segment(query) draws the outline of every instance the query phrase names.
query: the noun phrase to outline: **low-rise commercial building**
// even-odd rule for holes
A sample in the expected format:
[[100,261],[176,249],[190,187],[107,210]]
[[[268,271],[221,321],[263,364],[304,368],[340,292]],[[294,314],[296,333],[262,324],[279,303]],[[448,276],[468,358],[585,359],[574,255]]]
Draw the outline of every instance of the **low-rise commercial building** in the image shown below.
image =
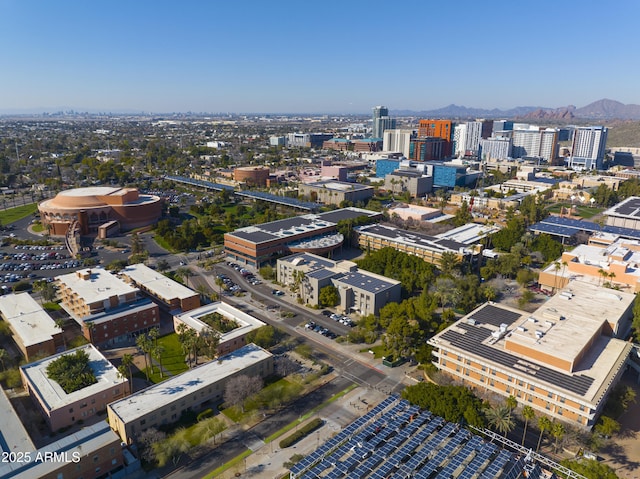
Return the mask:
[[204,331],[215,330],[202,319],[210,315],[217,314],[234,323],[237,327],[227,332],[216,331],[219,335],[219,342],[217,352],[217,356],[227,354],[246,345],[247,343],[246,338],[249,333],[265,325],[265,323],[250,315],[226,303],[220,302],[215,302],[180,314],[174,315],[174,329],[178,332],[179,325],[184,324],[188,327],[195,330],[199,334]]
[[130,281],[133,285],[149,295],[167,311],[173,311],[177,310],[186,311],[200,307],[200,294],[154,270],[143,264],[139,263],[125,267],[120,273],[122,277]]
[[303,302],[313,305],[320,305],[320,292],[324,287],[332,285],[337,289],[339,296],[339,309],[347,313],[355,312],[363,316],[379,313],[380,308],[390,302],[398,302],[401,298],[401,282],[359,269],[355,263],[348,261],[335,261],[308,253],[301,253],[277,260],[277,278],[280,283],[299,288],[299,295]]
[[637,267],[640,262],[640,241],[621,239],[606,233],[598,233],[589,238],[589,244],[581,244],[569,251],[565,251],[557,262],[552,263],[540,272],[538,280],[541,287],[555,291],[563,288],[573,279],[578,278],[582,281],[600,285],[608,284],[631,292],[640,292],[640,271]]
[[453,253],[461,260],[468,256],[478,252],[478,247],[471,247],[453,240],[439,238],[411,231],[404,230],[391,226],[374,224],[357,227],[356,231],[360,248],[366,251],[376,251],[386,247],[390,247],[411,255],[417,256],[434,265],[439,265],[443,252]]
[[310,252],[318,254],[328,253],[340,247],[343,243],[344,239],[343,235],[337,232],[338,222],[352,220],[362,217],[373,219],[381,217],[380,213],[363,209],[350,207],[324,213],[308,214],[258,225],[240,228],[224,235],[225,252],[228,257],[247,266],[258,268],[265,264],[272,263],[278,258],[293,252]]
[[14,340],[27,361],[32,360],[36,357],[44,357],[55,354],[57,348],[65,346],[62,336],[63,332],[41,306],[27,293],[0,295],[0,314],[7,323],[12,331]]
[[339,205],[345,202],[349,202],[353,204],[360,202],[364,203],[373,197],[374,191],[373,187],[356,183],[351,183],[329,180],[299,185],[299,191],[300,195],[309,199],[327,204]]
[[230,379],[240,375],[266,377],[273,374],[273,357],[271,353],[253,344],[249,344],[231,353],[199,366],[136,393],[124,399],[112,403],[107,407],[109,424],[125,443],[130,444],[134,442],[139,434],[152,427],[156,428],[163,425],[176,422],[184,411],[196,411],[208,405],[214,405],[222,400],[226,384]]
[[142,299],[138,296],[139,290],[104,269],[94,268],[81,270],[56,277],[61,305],[81,327],[84,335],[91,343],[115,345],[128,343],[139,333],[159,325],[159,310],[156,304],[147,299]]
[[[104,411],[108,403],[124,397],[130,393],[130,386],[127,379],[120,377],[116,368],[92,345],[88,344],[20,367],[20,372],[25,388],[43,416],[52,431],[57,431],[61,428],[70,426],[79,421],[84,421]],[[52,362],[65,355],[74,354],[79,350],[83,351],[89,355],[89,367],[98,382],[67,394],[55,380],[48,377],[47,368]]]
[[633,345],[621,339],[629,330],[631,323],[634,295],[606,289],[591,284],[574,281],[532,314],[502,305],[486,303],[428,341],[434,349],[435,364],[440,370],[471,387],[507,397],[514,396],[521,404],[530,406],[538,412],[583,428],[591,428],[597,420],[611,391],[617,384],[626,366]]
[[606,224],[610,226],[614,226],[633,229],[636,230],[640,230],[640,197],[630,197],[601,213],[606,217]]
[[433,189],[433,178],[418,171],[399,169],[385,176],[384,188],[389,191],[399,194],[407,192],[413,198],[422,197],[430,193]]

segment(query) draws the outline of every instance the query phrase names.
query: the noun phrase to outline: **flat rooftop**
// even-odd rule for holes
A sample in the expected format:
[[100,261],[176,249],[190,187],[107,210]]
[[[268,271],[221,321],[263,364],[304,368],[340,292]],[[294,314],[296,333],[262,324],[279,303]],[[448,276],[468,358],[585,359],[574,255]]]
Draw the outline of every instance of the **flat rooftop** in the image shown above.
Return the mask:
[[[63,284],[74,292],[87,303],[89,304],[107,300],[111,297],[124,295],[132,293],[137,293],[139,289],[133,287],[105,269],[99,268],[90,268],[63,275],[57,276],[56,280]],[[84,275],[88,275],[88,279],[83,279]]]
[[357,183],[343,182],[331,180],[321,181],[307,184],[306,186],[318,188],[325,188],[329,190],[337,191],[341,192],[354,191],[373,190],[373,186],[364,185]]
[[[0,424],[0,452],[5,452],[18,451],[23,452],[34,451],[35,447],[21,420],[12,405],[4,390],[0,390],[0,416],[2,420]],[[2,467],[0,467],[0,477],[2,477]]]
[[169,300],[174,298],[183,299],[189,298],[198,294],[189,288],[175,281],[147,266],[143,264],[135,264],[122,269],[121,274],[129,278],[136,284],[143,287],[158,297]]
[[469,223],[467,224],[440,234],[436,235],[436,238],[454,241],[467,245],[477,244],[481,239],[500,230],[501,228],[495,225],[486,225],[474,223]]
[[[75,457],[80,457],[84,461],[88,460],[92,453],[111,444],[116,444],[120,441],[119,437],[104,420],[93,425],[84,427],[78,431],[64,437],[37,450],[32,449],[32,459],[38,454],[55,453],[61,458],[71,460]],[[34,461],[28,462],[17,462],[0,464],[0,479],[31,479],[45,477],[51,477],[62,465],[60,460],[51,460],[39,462]],[[14,451],[26,452],[28,450],[20,448]]]
[[380,213],[363,209],[353,207],[349,207],[324,213],[312,214],[306,214],[294,217],[267,223],[240,228],[225,235],[238,237],[256,244],[285,239],[292,241],[297,241],[299,236],[305,235],[309,238],[308,232],[315,232],[320,235],[325,234],[336,227],[337,223],[342,220],[353,219],[362,216],[366,216],[371,218],[380,216]]
[[372,225],[367,225],[357,228],[359,233],[392,241],[409,246],[441,252],[450,252],[461,253],[466,252],[467,245],[453,240],[444,239],[398,228],[391,226],[374,224]]
[[11,294],[0,296],[0,313],[4,319],[8,322],[15,334],[19,336],[22,343],[25,347],[42,343],[53,339],[53,336],[62,332],[56,325],[54,321],[46,312],[26,291],[25,293]]
[[640,219],[640,197],[630,197],[601,213],[606,216],[611,216],[627,218],[632,219]]
[[244,370],[248,367],[271,357],[271,353],[253,344],[249,344],[233,352],[187,371],[115,402],[107,406],[126,424],[156,410],[162,406],[177,401],[211,385],[221,380]]
[[[64,407],[81,399],[107,390],[118,384],[122,384],[126,380],[120,377],[116,368],[91,344],[83,346],[22,366],[21,369],[34,391],[41,399],[49,411]],[[97,382],[74,392],[67,394],[58,383],[47,376],[46,369],[49,364],[63,355],[72,354],[78,350],[84,350],[89,356],[89,365],[95,375]]]
[[348,272],[335,277],[336,281],[346,285],[372,293],[379,293],[383,291],[396,286],[401,282],[370,273],[361,271],[357,271],[355,272]]
[[265,325],[265,323],[254,317],[226,303],[219,302],[215,302],[178,315],[177,314],[176,318],[198,332],[211,329],[207,324],[203,322],[200,318],[209,314],[217,313],[236,322],[239,327],[220,336],[220,343],[227,342]]
[[[599,402],[610,378],[624,364],[631,348],[631,344],[624,341],[603,336],[596,336],[593,343],[572,372],[554,366],[535,358],[507,349],[506,342],[524,340],[516,336],[517,327],[528,322],[529,317],[540,317],[544,326],[544,314],[546,309],[554,309],[554,303],[547,302],[537,311],[532,314],[502,305],[490,303],[484,304],[429,340],[429,344],[449,350],[459,350],[466,355],[479,358],[480,363],[494,364],[497,368],[511,370],[513,374],[529,378],[528,380],[548,385],[549,389],[563,391],[581,403],[585,401],[595,405]],[[566,325],[550,327],[543,337],[546,342],[541,342],[536,352],[544,352],[555,357],[574,357],[577,349],[585,346],[585,337],[591,339],[595,330],[592,323],[589,330],[584,332],[579,331],[581,325],[590,324],[584,317],[576,321],[574,316],[574,324],[570,324],[572,318],[563,319]],[[505,331],[501,334],[502,324],[506,325]],[[561,351],[563,347],[568,347],[568,352]],[[579,302],[568,301],[575,305]],[[572,331],[577,334],[571,337]]]

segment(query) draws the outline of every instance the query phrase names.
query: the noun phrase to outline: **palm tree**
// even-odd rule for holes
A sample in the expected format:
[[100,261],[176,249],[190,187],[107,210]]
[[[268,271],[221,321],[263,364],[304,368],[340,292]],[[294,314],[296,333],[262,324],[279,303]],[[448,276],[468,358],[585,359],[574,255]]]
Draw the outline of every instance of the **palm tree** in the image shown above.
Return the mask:
[[524,418],[525,422],[522,441],[522,445],[524,446],[526,435],[528,425],[529,421],[535,418],[535,413],[534,409],[530,406],[529,405],[525,405],[522,410],[522,417]]
[[0,363],[2,364],[3,372],[6,368],[5,367],[5,363],[4,361],[9,358],[9,356],[6,350],[0,348]]
[[509,419],[511,419],[511,414],[512,412],[518,405],[517,399],[512,395],[510,395],[505,401],[505,406],[508,408],[509,412]]
[[559,441],[564,435],[566,431],[564,426],[562,423],[554,421],[550,430],[551,435],[555,438],[554,450],[557,454],[558,451],[558,445]]
[[487,419],[496,431],[506,436],[515,426],[513,419],[511,417],[511,410],[506,406],[501,405],[499,406],[493,407],[487,410]]
[[144,355],[145,365],[145,373],[147,381],[149,381],[149,362],[147,357],[147,353],[149,353],[152,347],[152,343],[150,339],[144,334],[140,334],[136,339],[136,346],[142,351]]
[[164,374],[162,362],[162,355],[164,354],[165,350],[164,346],[161,344],[157,344],[156,342],[156,345],[152,347],[152,352],[158,361],[159,364],[160,376],[162,379],[164,376]]
[[539,450],[542,438],[544,431],[549,430],[550,430],[552,426],[552,422],[545,416],[541,416],[538,420],[538,427],[540,431],[540,433],[536,449],[536,453]]
[[605,277],[609,275],[608,274],[604,269],[600,268],[598,271],[598,273],[600,276],[600,280],[599,285],[602,285],[603,282]]
[[180,277],[185,281],[185,284],[188,288],[189,284],[189,278],[194,275],[192,271],[189,268],[185,267],[181,267],[176,270],[175,274]]
[[61,330],[63,342],[64,349],[66,350],[67,349],[66,345],[66,341],[64,333],[64,329],[63,327],[65,323],[65,321],[61,318],[59,318],[54,321],[56,326],[57,327]]
[[134,363],[134,359],[132,354],[126,353],[124,353],[121,362],[121,367],[126,368],[126,369],[128,373],[128,377],[130,384],[131,391],[133,391],[132,372],[132,366]]

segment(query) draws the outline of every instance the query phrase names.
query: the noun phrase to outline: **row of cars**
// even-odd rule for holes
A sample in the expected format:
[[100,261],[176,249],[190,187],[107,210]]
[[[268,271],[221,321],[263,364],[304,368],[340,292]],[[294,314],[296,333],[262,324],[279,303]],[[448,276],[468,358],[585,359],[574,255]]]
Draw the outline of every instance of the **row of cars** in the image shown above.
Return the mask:
[[233,293],[238,293],[242,292],[242,288],[231,280],[229,277],[224,274],[218,274],[216,277],[221,280],[224,285],[224,290],[222,294],[225,295],[229,295]]
[[250,271],[233,262],[229,261],[228,260],[227,265],[240,273],[246,281],[255,286],[256,285],[262,284],[262,281],[255,277],[255,275]]
[[316,332],[322,335],[331,339],[337,338],[337,334],[333,332],[327,328],[317,324],[312,321],[310,321],[305,324],[305,328],[312,331]]
[[331,313],[331,311],[325,310],[321,312],[323,315],[328,317],[334,321],[339,322],[339,323],[349,327],[355,327],[356,323],[349,317],[335,313]]

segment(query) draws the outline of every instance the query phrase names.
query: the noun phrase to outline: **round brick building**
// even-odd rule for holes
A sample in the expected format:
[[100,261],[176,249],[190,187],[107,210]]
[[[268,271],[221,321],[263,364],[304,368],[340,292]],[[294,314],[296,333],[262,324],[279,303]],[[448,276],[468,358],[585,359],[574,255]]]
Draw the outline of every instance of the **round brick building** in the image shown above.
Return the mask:
[[65,235],[70,225],[77,221],[82,235],[97,234],[100,226],[108,223],[117,222],[121,230],[128,230],[145,226],[152,224],[158,220],[162,213],[162,200],[159,196],[140,194],[136,188],[107,187],[89,187],[62,191],[53,198],[41,202],[38,207],[42,223],[45,227],[49,224],[49,234],[54,235]]
[[234,180],[238,182],[242,182],[252,186],[265,186],[269,177],[270,172],[268,168],[257,166],[253,166],[249,167],[239,167],[234,170]]

